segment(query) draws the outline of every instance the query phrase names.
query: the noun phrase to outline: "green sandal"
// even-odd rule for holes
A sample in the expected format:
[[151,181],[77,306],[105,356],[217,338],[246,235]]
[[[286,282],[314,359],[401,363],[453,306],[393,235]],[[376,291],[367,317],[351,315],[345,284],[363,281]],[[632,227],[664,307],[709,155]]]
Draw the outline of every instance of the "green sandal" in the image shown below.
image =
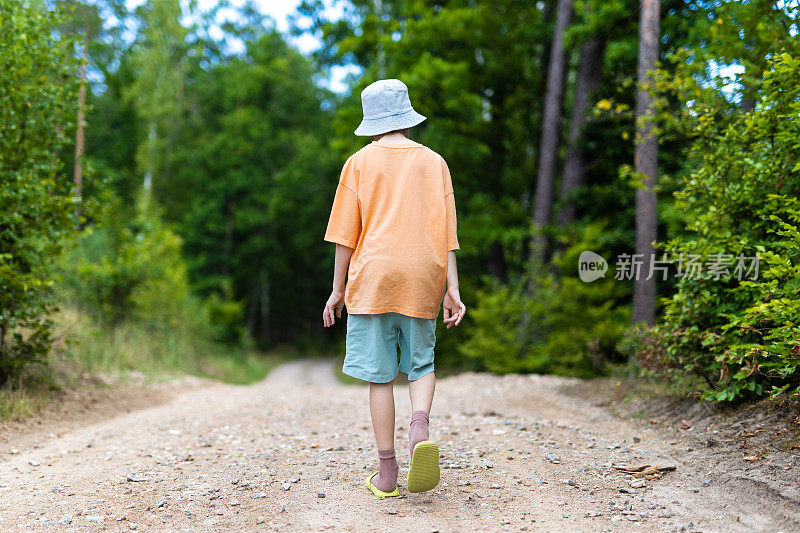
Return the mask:
[[373,494],[378,497],[394,497],[399,496],[399,488],[396,486],[392,492],[386,492],[382,491],[376,487],[371,483],[371,479],[379,473],[375,471],[375,473],[367,477],[366,481],[366,485]]
[[439,456],[439,449],[435,442],[429,440],[419,442],[414,446],[411,463],[408,474],[407,490],[412,493],[423,492],[433,489],[438,485],[440,479]]

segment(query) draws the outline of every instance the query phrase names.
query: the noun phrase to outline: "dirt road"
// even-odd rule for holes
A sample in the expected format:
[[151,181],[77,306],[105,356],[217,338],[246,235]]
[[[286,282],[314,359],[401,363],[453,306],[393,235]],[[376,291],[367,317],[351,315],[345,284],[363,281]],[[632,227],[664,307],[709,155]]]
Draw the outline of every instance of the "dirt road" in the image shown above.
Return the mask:
[[[376,465],[365,387],[340,385],[334,377],[332,362],[306,361],[279,366],[265,381],[249,386],[207,385],[179,393],[162,405],[126,413],[59,434],[42,434],[36,445],[12,452],[14,440],[0,448],[0,530],[83,531],[339,531],[795,531],[800,530],[800,516],[796,503],[730,476],[714,475],[713,465],[682,462],[682,444],[670,438],[661,430],[627,422],[583,400],[564,394],[562,388],[576,381],[553,377],[467,374],[440,380],[431,420],[433,436],[442,448],[442,484],[426,494],[407,494],[403,489],[407,456],[405,436],[410,409],[406,387],[397,387],[398,421],[396,444],[401,464],[401,498],[378,500],[370,495],[362,483]],[[611,468],[611,463],[675,465],[677,470],[632,489],[629,476]]]

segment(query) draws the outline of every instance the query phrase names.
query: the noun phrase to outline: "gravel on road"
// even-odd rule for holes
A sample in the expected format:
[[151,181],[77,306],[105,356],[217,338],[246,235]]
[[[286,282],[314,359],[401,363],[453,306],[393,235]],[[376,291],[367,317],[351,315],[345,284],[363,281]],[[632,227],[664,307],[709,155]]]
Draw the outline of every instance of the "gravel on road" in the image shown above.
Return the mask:
[[[406,386],[396,386],[397,413],[396,446],[400,463],[401,498],[377,499],[364,487],[364,480],[377,467],[376,450],[371,431],[366,386],[345,386],[335,380],[332,361],[309,360],[285,364],[263,381],[246,387],[212,383],[179,392],[162,404],[125,413],[56,434],[42,434],[33,444],[19,449],[12,438],[0,452],[0,530],[67,531],[527,531],[800,531],[798,508],[775,495],[682,460],[682,445],[657,428],[641,427],[613,415],[587,400],[562,392],[581,381],[551,376],[498,376],[468,373],[439,380],[431,420],[431,432],[441,449],[442,483],[429,493],[409,494],[403,486],[408,462],[406,436],[410,407]],[[654,480],[620,470],[611,465],[677,467]]]

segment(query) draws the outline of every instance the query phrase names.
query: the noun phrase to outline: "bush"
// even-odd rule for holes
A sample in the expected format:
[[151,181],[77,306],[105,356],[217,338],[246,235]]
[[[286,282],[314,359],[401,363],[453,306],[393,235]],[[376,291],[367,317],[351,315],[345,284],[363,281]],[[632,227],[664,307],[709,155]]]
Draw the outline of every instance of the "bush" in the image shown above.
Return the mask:
[[127,320],[140,320],[154,327],[176,327],[183,318],[189,295],[189,287],[185,263],[182,254],[180,237],[164,224],[149,195],[142,193],[133,209],[132,215],[126,217],[116,201],[110,199],[98,225],[88,227],[78,246],[67,257],[64,266],[66,287],[78,306],[98,320],[112,324]]
[[86,372],[103,375],[113,380],[124,377],[128,372],[139,373],[157,379],[183,373],[209,377],[235,383],[246,383],[263,378],[274,365],[281,361],[283,356],[278,354],[265,355],[254,351],[248,346],[231,346],[218,343],[209,338],[207,324],[201,315],[195,321],[190,316],[177,327],[155,329],[139,321],[124,320],[112,326],[99,322],[71,307],[66,306],[56,317],[60,333],[73,341],[60,352],[55,351],[59,356],[59,364],[54,363],[51,367],[58,369],[57,379],[69,385],[74,376],[79,376]]
[[57,13],[35,7],[25,0],[0,0],[0,146],[0,384],[4,383],[29,362],[43,362],[51,343],[52,322],[49,318],[55,307],[54,285],[56,277],[50,263],[73,238],[75,222],[72,214],[75,207],[70,184],[61,174],[60,152],[68,143],[74,120],[73,113],[77,100],[77,81],[75,65],[71,58],[72,42],[65,40],[52,37],[59,20]]
[[150,330],[189,329],[204,339],[229,344],[242,344],[246,337],[243,322],[243,306],[240,302],[213,294],[203,302],[191,293],[180,237],[163,221],[159,210],[148,194],[142,193],[133,208],[122,207],[114,196],[104,197],[105,208],[99,217],[97,225],[88,227],[77,246],[63,260],[64,284],[68,299],[84,313],[106,325],[116,325],[126,322],[134,322]]
[[735,257],[760,255],[761,271],[757,280],[717,279],[706,273],[698,278],[684,276],[679,282],[677,293],[667,301],[664,321],[656,328],[657,346],[663,353],[658,362],[664,372],[677,380],[698,375],[706,385],[696,391],[705,399],[727,401],[790,390],[800,395],[800,332],[797,322],[800,311],[800,235],[797,228],[800,223],[800,145],[797,134],[797,118],[800,114],[800,61],[783,53],[765,75],[760,100],[755,111],[735,114],[729,123],[717,121],[718,109],[695,105],[697,139],[690,154],[701,162],[677,195],[677,207],[684,212],[691,235],[671,240],[666,247],[672,257],[696,255],[705,263],[721,252]]
[[576,277],[579,254],[584,250],[597,248],[597,243],[603,240],[604,226],[596,223],[585,226],[575,242],[554,257],[553,264],[562,271],[558,278],[550,272],[540,272],[506,285],[493,280],[477,292],[475,305],[469,310],[470,324],[466,340],[459,349],[464,356],[479,361],[484,368],[496,373],[535,372],[588,377],[604,372],[606,362],[617,357],[616,343],[622,336],[629,321],[629,310],[626,301],[627,287],[618,283],[607,273],[605,278],[587,284]]
[[240,344],[246,336],[246,330],[244,324],[244,307],[241,302],[230,299],[224,299],[213,292],[205,301],[204,306],[213,329],[211,337],[215,340],[227,344]]

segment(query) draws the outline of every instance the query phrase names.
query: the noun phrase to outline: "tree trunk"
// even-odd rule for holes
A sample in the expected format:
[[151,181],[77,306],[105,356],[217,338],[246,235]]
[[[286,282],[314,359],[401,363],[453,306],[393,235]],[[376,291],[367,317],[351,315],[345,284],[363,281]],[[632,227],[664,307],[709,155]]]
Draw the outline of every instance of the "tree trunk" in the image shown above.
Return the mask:
[[261,289],[260,300],[260,315],[261,321],[260,334],[261,338],[268,341],[271,339],[270,321],[270,291],[269,274],[266,270],[262,270],[260,284]]
[[572,0],[559,0],[548,71],[548,77],[543,109],[542,131],[538,156],[537,182],[533,218],[534,234],[531,252],[531,261],[543,265],[545,258],[547,241],[542,231],[543,227],[549,225],[551,218],[553,189],[558,160],[557,156],[566,64],[566,52],[563,42],[564,33],[572,18]]
[[80,84],[78,99],[77,124],[75,147],[74,174],[75,194],[77,202],[76,209],[76,218],[79,218],[81,214],[83,157],[85,148],[85,109],[87,93],[87,74],[88,48],[89,42],[87,29],[84,33],[82,56],[82,60],[79,68]]
[[[549,59],[547,83],[542,113],[542,125],[538,156],[537,179],[532,226],[533,232],[532,238],[526,241],[530,243],[528,252],[530,277],[527,281],[526,293],[529,298],[533,297],[537,280],[541,275],[546,259],[547,239],[543,232],[545,226],[549,225],[551,219],[553,190],[557,164],[558,160],[557,156],[567,56],[563,41],[565,31],[572,21],[573,0],[558,0],[555,26]],[[518,335],[521,356],[527,353],[528,347],[535,339],[532,338],[531,318],[528,313],[523,313],[519,324]]]
[[635,276],[632,317],[634,323],[644,322],[652,327],[655,317],[656,287],[655,275],[647,279],[653,258],[657,224],[657,202],[655,188],[657,182],[658,140],[653,132],[655,116],[653,104],[654,98],[650,93],[654,82],[648,72],[654,69],[659,52],[659,28],[660,0],[641,0],[641,7],[639,37],[638,81],[639,85],[636,102],[636,141],[634,158],[635,170],[642,177],[643,187],[636,190],[636,254],[642,254],[641,271]]
[[[0,362],[7,362],[8,355],[7,353],[6,339],[8,331],[7,330],[7,324],[4,320],[4,322],[0,322]],[[5,365],[0,365],[0,386],[6,383],[9,377],[7,370]]]
[[604,36],[589,38],[582,43],[580,54],[580,58],[574,92],[574,101],[570,120],[568,136],[568,150],[566,155],[562,179],[561,193],[562,205],[557,217],[557,223],[562,226],[571,223],[575,218],[575,207],[568,197],[572,192],[585,184],[586,180],[586,167],[584,146],[585,128],[591,106],[590,97],[599,87],[602,77],[603,60],[606,40]]
[[489,253],[488,264],[491,275],[502,283],[506,283],[508,279],[508,268],[504,256],[504,252],[502,243],[498,241],[493,241],[489,248]]
[[147,159],[143,183],[143,187],[146,193],[150,193],[152,189],[152,181],[155,170],[155,149],[158,137],[158,132],[155,118],[151,117],[148,129],[148,136],[146,148]]
[[[544,25],[549,25],[552,19],[555,8],[558,3],[558,0],[547,0],[544,4],[542,14],[542,21]],[[551,50],[552,40],[545,40],[542,48],[542,52],[539,64],[543,65],[546,64],[550,56]]]
[[[740,110],[746,113],[754,110],[756,102],[756,92],[752,85],[744,82],[743,86],[742,95],[740,103]],[[750,76],[751,79],[756,77],[760,78],[760,76]],[[755,71],[756,69],[752,67],[751,71]]]
[[374,0],[374,8],[376,13],[377,23],[377,33],[376,37],[377,41],[376,52],[377,74],[379,80],[385,78],[386,66],[386,61],[385,52],[382,41],[383,37],[383,11],[382,0]]
[[221,274],[224,278],[228,276],[230,272],[230,265],[233,248],[234,228],[234,223],[236,208],[236,201],[230,200],[227,205],[227,213],[223,249],[223,263],[221,271]]
[[247,331],[251,337],[256,338],[256,315],[258,311],[258,306],[260,282],[256,282],[253,286],[249,300],[247,316]]

